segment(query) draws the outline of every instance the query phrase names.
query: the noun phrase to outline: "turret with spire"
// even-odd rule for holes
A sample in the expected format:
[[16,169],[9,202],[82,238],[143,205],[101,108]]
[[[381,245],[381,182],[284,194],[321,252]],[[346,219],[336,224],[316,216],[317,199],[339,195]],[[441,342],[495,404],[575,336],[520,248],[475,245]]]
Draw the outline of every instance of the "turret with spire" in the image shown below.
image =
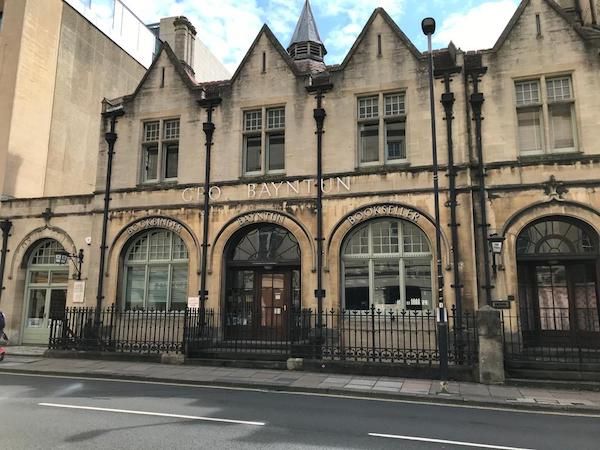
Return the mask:
[[313,72],[319,72],[325,70],[325,65],[323,61],[323,56],[327,53],[324,45],[320,37],[312,11],[309,0],[306,0],[289,45],[287,51],[300,69]]

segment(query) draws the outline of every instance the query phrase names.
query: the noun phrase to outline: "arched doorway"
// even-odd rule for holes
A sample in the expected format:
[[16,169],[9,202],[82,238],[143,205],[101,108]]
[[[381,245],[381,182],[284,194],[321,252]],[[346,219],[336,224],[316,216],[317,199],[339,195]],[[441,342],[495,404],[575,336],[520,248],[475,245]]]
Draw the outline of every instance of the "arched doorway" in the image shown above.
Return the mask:
[[189,260],[188,250],[181,237],[171,231],[163,229],[152,229],[137,234],[125,249],[123,260],[123,309],[181,310],[186,308],[188,295],[188,282]]
[[28,344],[48,344],[49,336],[49,314],[51,309],[64,309],[66,303],[69,273],[68,266],[56,263],[56,253],[64,250],[63,246],[54,239],[44,239],[33,248],[27,261],[27,267],[25,291],[25,316],[22,342]]
[[379,309],[403,308],[411,310],[427,310],[432,308],[432,256],[429,242],[424,232],[414,224],[404,220],[391,218],[373,220],[354,228],[345,239],[342,248],[342,307],[347,310],[366,310],[373,306]]
[[517,239],[517,258],[521,322],[524,345],[554,345],[565,344],[583,346],[599,346],[598,338],[600,330],[599,321],[598,259],[599,255],[598,237],[594,230],[583,222],[569,218],[557,216],[540,219],[525,227]]
[[288,322],[292,309],[299,309],[301,305],[300,275],[301,257],[299,244],[293,234],[281,226],[266,223],[243,228],[232,237],[226,251],[226,265],[224,313],[225,337],[235,339],[244,338],[266,340],[281,339],[288,330]]

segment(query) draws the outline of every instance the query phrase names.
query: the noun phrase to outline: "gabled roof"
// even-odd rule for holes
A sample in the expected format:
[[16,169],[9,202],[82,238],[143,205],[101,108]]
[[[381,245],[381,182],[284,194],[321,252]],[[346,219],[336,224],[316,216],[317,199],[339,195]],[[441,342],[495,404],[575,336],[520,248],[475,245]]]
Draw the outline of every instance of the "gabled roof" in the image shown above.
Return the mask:
[[422,58],[423,54],[418,50],[410,40],[402,31],[394,21],[384,9],[378,6],[373,12],[346,56],[340,65],[327,67],[331,70],[334,71],[344,70],[347,65],[365,37],[367,32],[377,15],[381,15],[384,20],[390,27],[399,40],[405,44],[413,56],[418,59]]
[[[564,11],[564,9],[553,0],[542,0],[569,24],[573,29],[583,40],[587,41],[600,39],[600,32],[595,32],[591,31],[577,23]],[[492,51],[497,52],[508,38],[516,24],[529,4],[531,0],[522,0],[517,9],[511,18],[507,25],[494,45]]]
[[190,76],[182,63],[175,54],[167,42],[162,42],[156,55],[152,63],[145,73],[138,85],[133,93],[123,97],[123,102],[126,103],[131,101],[136,97],[147,80],[150,74],[155,68],[163,52],[167,54],[169,61],[172,63],[175,70],[179,75],[183,83],[192,91],[202,90],[202,87],[194,80]]
[[293,45],[291,44],[311,41],[312,42],[323,44],[320,37],[312,11],[309,0],[305,0],[305,3],[299,19],[296,26],[288,47]]
[[253,52],[263,34],[264,34],[276,50],[284,60],[290,69],[296,76],[300,76],[308,74],[308,72],[303,72],[299,70],[287,52],[270,29],[268,25],[264,24],[244,57],[232,77],[230,81],[232,83],[236,80],[244,66]]

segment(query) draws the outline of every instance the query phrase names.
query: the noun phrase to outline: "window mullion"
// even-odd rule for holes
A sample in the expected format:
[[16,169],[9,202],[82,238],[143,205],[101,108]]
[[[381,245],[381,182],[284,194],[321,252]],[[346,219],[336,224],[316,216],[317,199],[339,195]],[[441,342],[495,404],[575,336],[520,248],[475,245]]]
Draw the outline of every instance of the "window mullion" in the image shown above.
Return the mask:
[[406,310],[406,288],[405,269],[404,258],[399,258],[399,285],[400,293],[401,307]]
[[148,307],[148,300],[149,280],[149,270],[150,264],[149,266],[148,260],[145,267],[144,293],[143,304],[143,309],[147,309]]
[[168,312],[171,308],[172,288],[173,265],[171,261],[167,266],[168,270],[167,287],[167,296],[166,303],[165,307]]

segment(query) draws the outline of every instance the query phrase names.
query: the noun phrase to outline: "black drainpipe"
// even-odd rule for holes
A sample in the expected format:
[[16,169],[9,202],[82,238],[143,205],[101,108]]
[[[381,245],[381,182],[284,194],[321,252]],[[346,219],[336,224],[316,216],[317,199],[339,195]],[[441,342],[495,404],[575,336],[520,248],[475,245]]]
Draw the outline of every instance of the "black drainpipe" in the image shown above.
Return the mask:
[[317,248],[316,252],[317,259],[316,263],[317,277],[317,287],[315,291],[315,296],[317,300],[317,328],[322,329],[323,300],[326,294],[323,288],[323,223],[322,200],[323,195],[322,188],[323,173],[322,172],[322,137],[324,132],[323,128],[326,115],[325,109],[322,106],[322,101],[325,92],[329,91],[333,86],[330,82],[329,77],[322,75],[311,80],[311,85],[307,87],[307,92],[315,94],[316,103],[316,107],[313,111],[313,115],[316,124],[317,148],[317,178],[316,182],[317,186],[316,211],[317,217],[317,234],[316,238]]
[[492,289],[490,267],[490,261],[488,245],[489,229],[487,214],[487,195],[485,181],[486,176],[484,162],[482,140],[482,107],[484,100],[484,95],[479,90],[480,76],[484,74],[488,69],[480,65],[469,72],[473,86],[473,91],[470,97],[470,103],[472,110],[475,123],[475,133],[477,157],[477,171],[479,198],[481,241],[481,248],[480,250],[483,255],[484,275],[484,285],[480,287],[485,290],[485,298],[486,304],[491,306],[492,300]]
[[104,279],[107,233],[112,173],[112,167],[114,152],[114,148],[117,138],[116,128],[117,118],[125,114],[123,107],[120,105],[116,107],[108,107],[102,116],[110,119],[110,131],[105,133],[105,139],[108,145],[108,156],[104,197],[103,217],[100,250],[99,270],[97,290],[97,294],[95,316],[95,325],[99,328],[100,322],[100,312],[104,295]]
[[206,149],[205,160],[205,174],[203,198],[203,227],[202,250],[201,275],[199,296],[201,311],[204,312],[205,304],[208,294],[206,287],[207,270],[208,240],[210,200],[210,179],[212,140],[215,128],[212,118],[212,113],[215,107],[221,103],[221,98],[215,97],[199,100],[198,104],[206,110],[207,114],[207,121],[203,123],[203,130],[205,134],[205,145]]
[[8,252],[8,239],[10,235],[10,231],[13,225],[11,221],[7,220],[3,220],[0,224],[0,228],[2,231],[2,245],[0,257],[0,303],[4,289],[4,277],[6,260],[6,256]]
[[455,324],[458,329],[461,329],[462,313],[462,286],[460,278],[459,265],[460,258],[459,243],[457,216],[457,202],[456,179],[457,172],[454,165],[452,128],[453,118],[453,107],[455,100],[454,94],[450,89],[451,75],[458,72],[461,68],[456,68],[453,70],[448,70],[443,72],[443,79],[445,91],[442,95],[441,102],[444,108],[447,136],[447,151],[449,190],[449,199],[446,206],[450,208],[450,220],[452,255],[453,275],[453,285],[455,300]]

